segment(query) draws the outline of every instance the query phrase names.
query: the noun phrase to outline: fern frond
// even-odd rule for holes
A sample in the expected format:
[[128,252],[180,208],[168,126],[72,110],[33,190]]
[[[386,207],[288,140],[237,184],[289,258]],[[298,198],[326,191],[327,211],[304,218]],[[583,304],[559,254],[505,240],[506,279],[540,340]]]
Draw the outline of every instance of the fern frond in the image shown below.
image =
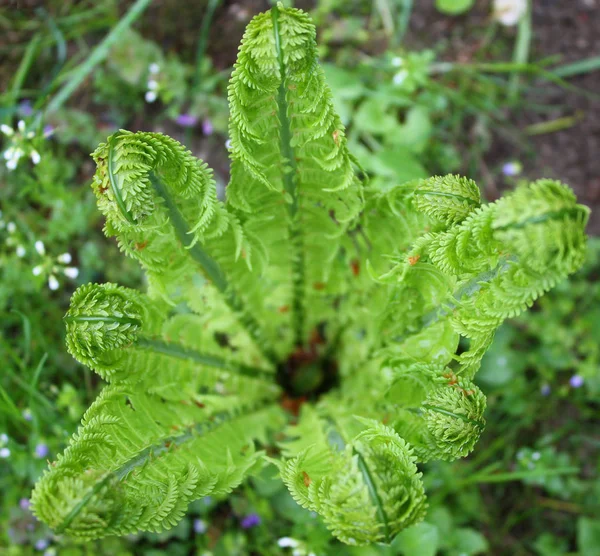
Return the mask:
[[474,210],[480,206],[480,191],[474,181],[467,178],[453,175],[437,176],[421,181],[415,189],[413,204],[415,209],[448,225],[456,224],[462,221]]
[[146,271],[152,289],[173,303],[189,302],[200,295],[199,288],[215,289],[213,296],[219,296],[236,316],[239,323],[270,360],[276,360],[271,343],[280,334],[272,328],[265,334],[268,321],[258,322],[254,315],[262,313],[264,292],[260,280],[250,272],[253,249],[252,237],[244,234],[238,219],[217,200],[212,171],[175,140],[158,133],[120,131],[109,138],[106,144],[100,145],[93,155],[98,167],[93,184],[99,208],[106,217],[105,234],[117,237],[120,248],[141,263]]
[[332,264],[339,250],[342,235],[362,209],[362,186],[356,175],[347,145],[343,126],[333,107],[332,96],[317,60],[315,29],[306,13],[277,4],[271,11],[254,17],[244,35],[229,87],[231,156],[231,180],[227,188],[228,206],[235,208],[246,229],[250,229],[270,256],[266,279],[284,289],[294,326],[296,343],[304,345],[310,331],[323,319],[317,299],[327,295]]
[[[383,330],[387,332],[385,342],[396,352],[401,351],[409,344],[422,342],[425,336],[434,336],[427,329],[449,323],[456,334],[471,339],[471,349],[460,355],[461,366],[457,373],[472,377],[497,328],[506,318],[513,317],[527,308],[541,295],[580,266],[585,256],[586,240],[584,232],[589,210],[577,204],[574,195],[565,185],[552,180],[541,180],[510,194],[497,202],[474,210],[463,222],[444,231],[428,233],[419,240],[396,270],[399,281],[392,294],[396,299],[406,299],[409,290],[420,297],[416,310],[406,316],[388,309],[384,317]],[[425,268],[434,269],[435,282],[422,279]],[[416,337],[410,332],[411,321],[418,331]]]
[[198,392],[237,393],[269,392],[275,396],[280,391],[273,379],[273,367],[249,365],[244,353],[229,352],[205,342],[207,349],[199,350],[205,332],[203,320],[191,313],[169,315],[159,303],[136,291],[110,284],[80,286],[73,296],[71,306],[66,316],[68,349],[74,357],[97,372],[109,382],[130,384],[172,400],[179,400]]
[[347,544],[363,545],[375,542],[389,543],[398,532],[422,519],[426,508],[424,491],[411,449],[392,429],[373,420],[361,419],[350,424],[344,419],[337,421],[320,419],[314,411],[307,409],[303,414],[297,430],[289,429],[294,434],[301,433],[299,439],[283,445],[284,453],[289,459],[280,464],[282,478],[294,498],[303,506],[319,513],[334,535]]
[[279,409],[268,405],[268,397],[223,398],[199,395],[185,403],[168,401],[156,395],[142,393],[122,385],[111,385],[105,389],[84,416],[81,426],[65,452],[44,475],[32,494],[33,513],[56,530],[84,540],[117,534],[121,535],[140,530],[160,531],[173,526],[181,519],[189,503],[202,496],[229,492],[260,464],[261,452],[255,450],[253,440],[265,441],[266,430],[280,421]]

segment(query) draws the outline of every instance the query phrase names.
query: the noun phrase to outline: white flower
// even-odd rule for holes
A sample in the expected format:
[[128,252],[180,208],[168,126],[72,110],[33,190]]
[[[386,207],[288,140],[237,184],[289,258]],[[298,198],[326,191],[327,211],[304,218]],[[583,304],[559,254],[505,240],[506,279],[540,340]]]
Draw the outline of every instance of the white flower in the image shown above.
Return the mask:
[[24,133],[26,128],[24,120],[19,120],[17,126],[18,124],[18,130],[22,133]]
[[4,458],[5,459],[9,457],[10,457],[11,451],[10,453],[10,449],[6,448],[1,448],[0,451],[0,458]]
[[32,270],[33,275],[35,276],[39,276],[42,272],[42,266],[40,265],[36,265]]
[[277,540],[277,542],[280,547],[285,548],[295,548],[299,546],[299,541],[290,537],[283,537]]
[[6,433],[2,433],[1,435],[0,433],[0,445],[3,445],[7,443],[9,439],[8,435]]
[[7,225],[7,231],[11,234],[13,234],[16,230],[16,224],[13,222],[9,222]]
[[57,290],[59,287],[59,283],[55,276],[54,275],[50,275],[48,281],[48,287],[53,291]]
[[26,252],[25,248],[21,245],[18,245],[16,248],[16,253],[17,257],[21,258],[25,256]]
[[392,60],[392,66],[397,67],[401,67],[403,64],[404,63],[402,58],[400,57],[394,57]]
[[493,16],[500,24],[507,26],[515,26],[527,11],[527,0],[494,0]]
[[39,153],[34,149],[30,152],[30,157],[32,162],[36,165],[41,161],[41,157]]
[[540,452],[536,451],[531,454],[531,458],[535,461],[539,460],[541,457],[541,456]]
[[159,86],[157,81],[153,79],[152,79],[148,81],[147,86],[149,90],[154,90],[158,89],[158,85]]
[[152,63],[149,67],[149,72],[152,74],[157,74],[160,70],[160,66],[156,63]]
[[157,95],[155,91],[147,91],[145,94],[145,98],[146,102],[151,103],[155,102],[157,98]]
[[10,137],[14,134],[14,129],[9,126],[5,124],[1,124],[3,125],[0,125],[0,131],[7,136]]
[[227,139],[226,143],[225,141],[225,146],[227,150],[231,149],[232,145],[231,139]]
[[402,69],[394,75],[393,79],[393,83],[396,85],[400,85],[405,81],[408,76],[408,72],[406,69]]
[[76,279],[79,273],[79,269],[76,267],[65,267],[63,271],[66,276],[72,279]]
[[68,264],[72,262],[72,257],[70,253],[66,252],[57,257],[57,261],[64,264]]
[[18,148],[11,147],[4,152],[4,157],[7,161],[5,166],[10,170],[14,170],[17,166],[20,159],[24,153],[22,149],[17,147]]
[[35,248],[38,254],[42,256],[45,255],[45,248],[44,244],[41,240],[37,240],[35,243]]

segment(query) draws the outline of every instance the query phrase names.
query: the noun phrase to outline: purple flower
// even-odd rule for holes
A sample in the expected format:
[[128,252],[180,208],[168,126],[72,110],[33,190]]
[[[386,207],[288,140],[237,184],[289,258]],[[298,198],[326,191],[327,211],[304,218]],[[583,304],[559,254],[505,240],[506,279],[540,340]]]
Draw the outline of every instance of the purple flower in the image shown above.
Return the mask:
[[44,138],[48,138],[54,134],[55,130],[54,126],[53,126],[50,124],[46,124],[43,129],[43,134]]
[[255,513],[251,513],[243,518],[241,521],[241,526],[245,529],[249,529],[258,525],[261,523],[261,519],[259,515]]
[[194,127],[197,123],[198,120],[197,117],[190,114],[181,114],[176,118],[176,122],[183,127]]
[[549,384],[543,384],[540,389],[541,394],[544,396],[548,396],[551,392],[551,388]]
[[41,459],[47,456],[49,452],[49,449],[47,445],[43,443],[36,445],[35,452],[35,456],[40,459]]
[[214,130],[212,122],[207,118],[205,118],[202,123],[202,130],[203,134],[207,136],[212,135],[212,134]]
[[506,176],[512,177],[520,174],[522,170],[522,165],[517,161],[514,161],[506,163],[502,166],[502,173]]
[[40,551],[45,550],[49,545],[49,543],[47,539],[39,539],[35,544],[35,548]]
[[572,388],[578,388],[580,387],[584,384],[584,380],[582,376],[575,374],[570,378],[569,382]]
[[33,112],[32,104],[30,100],[26,99],[19,103],[19,111],[22,116],[27,117],[32,116]]
[[205,521],[201,519],[195,519],[193,523],[193,527],[195,532],[198,534],[204,534],[207,530],[207,525]]
[[29,499],[23,498],[21,500],[20,498],[19,504],[20,508],[25,511],[29,509],[30,505],[30,503]]

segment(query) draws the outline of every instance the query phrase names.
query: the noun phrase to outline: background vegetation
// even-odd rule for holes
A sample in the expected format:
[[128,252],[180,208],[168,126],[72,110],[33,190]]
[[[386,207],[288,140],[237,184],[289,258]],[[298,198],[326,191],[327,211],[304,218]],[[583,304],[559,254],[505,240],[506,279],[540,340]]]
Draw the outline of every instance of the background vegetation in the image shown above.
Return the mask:
[[[89,185],[93,167],[88,152],[117,128],[168,132],[210,163],[220,184],[227,182],[227,119],[226,86],[243,28],[254,14],[268,7],[268,1],[222,1],[138,0],[134,2],[53,0],[46,2],[15,2],[0,8],[0,119],[2,135],[0,175],[0,554],[103,554],[349,554],[460,555],[483,554],[600,555],[600,436],[597,428],[600,405],[600,240],[591,240],[587,267],[540,301],[529,314],[502,327],[476,379],[488,396],[487,429],[471,457],[451,464],[432,463],[426,476],[430,510],[425,522],[401,534],[391,548],[351,549],[335,543],[319,520],[296,505],[269,468],[228,500],[204,499],[191,506],[188,518],[172,531],[78,545],[54,536],[27,511],[31,486],[50,460],[60,453],[98,389],[98,378],[67,355],[61,321],[74,288],[81,283],[112,281],[132,287],[144,285],[138,266],[119,255],[116,245],[105,238]],[[311,11],[318,28],[321,53],[340,114],[348,127],[350,146],[377,185],[454,171],[475,178],[490,201],[524,178],[559,177],[573,185],[583,202],[594,207],[600,194],[597,151],[598,107],[598,12],[594,2],[533,2],[510,26],[486,1],[324,0],[294,3]],[[600,226],[592,213],[591,232]]]

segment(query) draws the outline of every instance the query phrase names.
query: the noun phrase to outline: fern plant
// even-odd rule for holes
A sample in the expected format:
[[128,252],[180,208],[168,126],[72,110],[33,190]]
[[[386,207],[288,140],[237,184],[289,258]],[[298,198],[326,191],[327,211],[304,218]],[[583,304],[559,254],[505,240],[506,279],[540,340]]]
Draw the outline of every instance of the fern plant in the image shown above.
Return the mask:
[[398,532],[424,518],[427,504],[418,464],[433,459],[454,460],[470,453],[484,428],[485,396],[472,381],[501,321],[526,309],[534,300],[580,266],[584,258],[587,211],[564,184],[544,179],[519,188],[494,204],[483,204],[474,181],[450,175],[372,189],[347,148],[346,139],[317,59],[314,27],[306,13],[279,5],[253,19],[244,36],[229,88],[231,177],[225,203],[217,200],[211,170],[172,138],[156,133],[118,131],[92,154],[98,166],[92,185],[108,236],[115,236],[122,251],[139,261],[147,274],[147,294],[110,284],[80,286],[65,317],[68,351],[109,383],[86,413],[66,451],[50,466],[33,491],[33,512],[57,532],[84,539],[170,528],[180,520],[190,502],[205,495],[224,495],[269,462],[277,467],[296,502],[320,515],[333,534],[347,544],[389,543]]

